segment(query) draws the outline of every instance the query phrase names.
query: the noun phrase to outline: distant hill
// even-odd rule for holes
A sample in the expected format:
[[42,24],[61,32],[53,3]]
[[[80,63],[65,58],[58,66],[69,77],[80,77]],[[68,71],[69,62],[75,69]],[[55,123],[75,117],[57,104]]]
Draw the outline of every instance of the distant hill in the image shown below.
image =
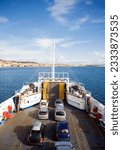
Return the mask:
[[[51,64],[43,64],[31,61],[18,61],[4,60],[0,59],[0,67],[48,67],[53,65]],[[71,68],[71,66],[75,67],[82,66],[93,66],[104,67],[104,64],[100,65],[92,64],[80,64],[76,65],[64,64],[56,64],[56,66],[64,66],[65,67],[70,66]]]
[[30,66],[35,67],[41,66],[40,65],[40,64],[36,62],[22,61],[15,61],[5,60],[1,60],[0,58],[0,67],[32,67]]

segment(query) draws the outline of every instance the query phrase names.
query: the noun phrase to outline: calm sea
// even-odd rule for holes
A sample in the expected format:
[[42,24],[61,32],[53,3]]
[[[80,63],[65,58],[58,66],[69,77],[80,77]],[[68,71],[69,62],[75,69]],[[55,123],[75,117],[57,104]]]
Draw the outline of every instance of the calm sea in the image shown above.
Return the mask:
[[[105,102],[105,68],[103,67],[56,67],[56,71],[59,72],[68,72],[71,79],[77,82],[80,82],[84,84],[85,88],[91,92],[93,97],[104,104]],[[51,71],[51,68],[46,67],[43,67],[39,68],[0,68],[0,101],[3,101],[7,99],[13,95],[14,94],[16,90],[20,89],[24,83],[29,82],[37,81],[38,77],[38,72],[47,71]]]

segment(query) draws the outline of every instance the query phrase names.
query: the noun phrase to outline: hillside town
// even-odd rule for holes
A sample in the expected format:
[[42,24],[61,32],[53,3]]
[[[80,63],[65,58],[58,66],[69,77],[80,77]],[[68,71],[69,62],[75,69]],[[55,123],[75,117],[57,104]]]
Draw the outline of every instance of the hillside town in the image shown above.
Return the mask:
[[[0,67],[49,67],[53,65],[51,64],[44,64],[36,62],[30,61],[13,61],[0,59]],[[54,66],[61,66],[66,67],[70,66],[68,67],[74,66],[72,67],[83,66],[97,66],[101,67],[99,66],[103,67],[105,65],[103,64],[99,65],[93,64],[57,64]]]

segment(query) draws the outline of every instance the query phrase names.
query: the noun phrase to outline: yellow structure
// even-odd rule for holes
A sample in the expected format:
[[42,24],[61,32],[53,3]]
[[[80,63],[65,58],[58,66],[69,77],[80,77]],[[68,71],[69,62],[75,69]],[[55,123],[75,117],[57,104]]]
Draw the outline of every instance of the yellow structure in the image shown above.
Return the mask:
[[65,83],[61,82],[59,84],[59,98],[63,100],[65,99]]
[[[43,84],[43,92],[42,93],[43,99],[48,99],[49,100],[50,99],[54,99],[59,98],[63,100],[65,99],[65,83],[63,82],[51,82],[47,80],[47,82],[46,80]],[[52,97],[53,94],[53,98]]]
[[43,99],[47,99],[47,93],[48,85],[48,81],[45,81],[43,84]]

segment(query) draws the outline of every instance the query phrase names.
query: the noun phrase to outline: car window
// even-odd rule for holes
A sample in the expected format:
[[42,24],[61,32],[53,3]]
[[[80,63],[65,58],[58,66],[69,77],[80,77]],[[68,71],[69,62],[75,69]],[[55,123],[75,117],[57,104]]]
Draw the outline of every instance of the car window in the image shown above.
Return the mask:
[[62,129],[62,133],[69,133],[69,130],[68,129],[64,129],[63,131]]
[[41,128],[41,133],[42,137],[44,137],[45,127],[43,124]]
[[63,103],[61,101],[57,101],[56,103]]
[[46,112],[41,111],[40,110],[39,115],[46,115],[48,113]]
[[60,133],[67,134],[69,133],[69,130],[68,129],[65,129],[57,131]]
[[41,130],[37,131],[32,130],[32,134],[39,134],[41,132],[39,131]]
[[64,116],[65,115],[64,112],[60,111],[59,111],[55,113],[57,114],[56,115]]
[[41,105],[46,105],[46,103],[45,102],[41,102]]

